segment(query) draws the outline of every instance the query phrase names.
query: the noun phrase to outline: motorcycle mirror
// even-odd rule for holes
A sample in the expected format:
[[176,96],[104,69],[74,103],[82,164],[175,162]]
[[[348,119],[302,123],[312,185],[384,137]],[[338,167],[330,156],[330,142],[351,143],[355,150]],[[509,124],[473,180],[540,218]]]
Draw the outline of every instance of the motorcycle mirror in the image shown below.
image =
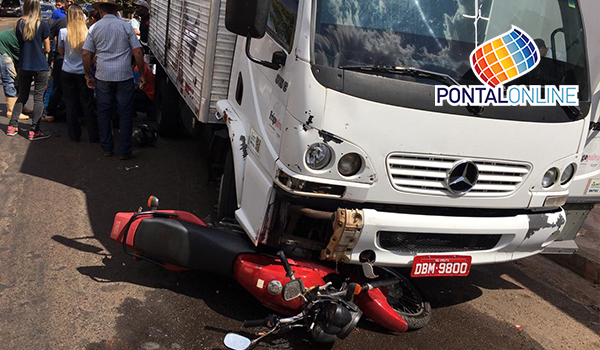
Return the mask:
[[234,350],[244,350],[249,349],[251,344],[251,340],[245,337],[235,333],[229,333],[225,336],[224,341],[224,343],[227,348]]
[[296,279],[289,282],[283,287],[282,296],[285,301],[290,301],[295,299],[299,297],[303,294],[304,288],[303,282],[299,279]]

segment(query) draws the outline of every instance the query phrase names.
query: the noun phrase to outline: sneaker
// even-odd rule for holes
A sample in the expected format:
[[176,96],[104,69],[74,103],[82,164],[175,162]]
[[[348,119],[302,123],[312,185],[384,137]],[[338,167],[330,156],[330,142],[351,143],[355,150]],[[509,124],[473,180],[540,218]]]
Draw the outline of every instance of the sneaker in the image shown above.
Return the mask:
[[18,134],[18,127],[10,126],[8,126],[6,134],[8,136],[14,136]]
[[38,132],[30,131],[29,130],[29,135],[28,137],[30,141],[45,139],[49,138],[51,135],[51,133],[46,132],[39,130]]

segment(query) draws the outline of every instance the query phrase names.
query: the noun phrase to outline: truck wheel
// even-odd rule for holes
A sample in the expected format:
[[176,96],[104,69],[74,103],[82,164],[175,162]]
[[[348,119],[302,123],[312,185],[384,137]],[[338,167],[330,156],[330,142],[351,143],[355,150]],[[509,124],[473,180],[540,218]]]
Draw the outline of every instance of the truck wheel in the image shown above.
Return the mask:
[[220,183],[217,207],[217,220],[220,221],[226,218],[235,219],[235,212],[237,209],[237,201],[235,181],[235,176],[232,151],[230,149],[227,154],[222,177]]
[[180,118],[179,105],[180,96],[164,71],[160,67],[157,72],[156,80],[157,84],[155,100],[156,119],[158,126],[158,130],[161,135],[166,135],[170,133],[175,129],[177,122]]
[[387,300],[390,305],[408,324],[408,330],[417,330],[422,328],[430,322],[431,314],[431,306],[429,302],[425,300],[422,295],[414,285],[405,277],[401,275],[396,275],[400,280],[400,282],[387,288]]
[[187,135],[194,139],[199,138],[203,136],[203,126],[204,124],[197,120],[196,116],[187,104],[183,98],[181,98],[179,108],[181,121],[184,127],[185,131]]

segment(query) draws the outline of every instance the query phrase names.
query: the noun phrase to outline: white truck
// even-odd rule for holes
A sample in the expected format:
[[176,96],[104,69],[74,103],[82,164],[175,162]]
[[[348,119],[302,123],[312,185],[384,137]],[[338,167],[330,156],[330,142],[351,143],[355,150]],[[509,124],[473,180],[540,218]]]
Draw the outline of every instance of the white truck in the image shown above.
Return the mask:
[[[500,263],[537,254],[559,237],[567,216],[561,207],[569,197],[575,173],[580,171],[592,114],[592,96],[598,103],[598,73],[590,82],[590,70],[599,64],[597,34],[585,29],[583,21],[594,21],[592,15],[582,19],[582,0],[227,0],[152,0],[149,44],[160,65],[157,75],[158,120],[165,131],[179,115],[189,133],[197,133],[201,125],[211,125],[216,135],[224,135],[229,144],[217,208],[219,220],[233,217],[254,243],[283,248],[296,256],[353,264],[410,267],[416,256],[457,255],[469,256],[472,264]],[[481,85],[470,66],[470,54],[477,46],[510,30],[515,25],[536,40],[541,57],[538,67],[506,85],[578,85],[579,106],[487,106],[482,110],[434,103],[435,86],[453,81],[461,85]]]
[[598,35],[600,31],[600,23],[596,19],[597,14],[600,13],[600,1],[582,1],[582,14],[586,29],[587,39],[589,45],[587,46],[592,99],[588,131],[584,134],[585,142],[580,163],[575,177],[569,188],[570,195],[564,208],[567,216],[566,226],[554,242],[545,248],[543,253],[552,254],[571,254],[577,251],[578,247],[574,240],[583,223],[594,206],[600,202],[600,65],[600,46],[592,43],[598,43]]

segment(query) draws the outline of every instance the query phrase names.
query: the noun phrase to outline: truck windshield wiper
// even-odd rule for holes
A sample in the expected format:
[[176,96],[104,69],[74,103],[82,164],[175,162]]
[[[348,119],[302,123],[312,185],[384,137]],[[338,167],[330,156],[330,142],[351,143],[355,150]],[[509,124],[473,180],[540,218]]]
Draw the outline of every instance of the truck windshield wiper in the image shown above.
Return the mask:
[[[396,74],[406,75],[434,80],[441,82],[448,86],[460,86],[461,84],[449,75],[445,74],[412,67],[391,66],[383,65],[350,65],[346,66],[339,66],[339,69],[346,70],[366,72],[382,72]],[[484,109],[482,106],[469,106],[471,105],[465,107],[468,111],[476,116],[480,116]]]
[[583,116],[583,114],[582,109],[578,106],[564,106],[563,109],[564,110],[571,116],[570,120],[577,120]]
[[420,77],[434,80],[445,83],[446,86],[461,85],[460,83],[450,76],[446,74],[426,70],[418,68],[410,67],[379,65],[349,65],[347,66],[339,66],[340,69],[345,70],[372,72],[383,72],[395,74],[407,75],[415,77]]

